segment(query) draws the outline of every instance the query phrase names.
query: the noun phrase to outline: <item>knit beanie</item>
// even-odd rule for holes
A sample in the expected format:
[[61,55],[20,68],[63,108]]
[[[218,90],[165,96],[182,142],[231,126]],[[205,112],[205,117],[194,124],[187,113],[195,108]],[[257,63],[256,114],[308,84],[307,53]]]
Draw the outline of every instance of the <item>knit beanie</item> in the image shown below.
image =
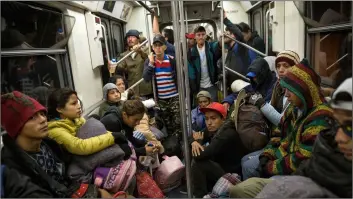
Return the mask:
[[35,114],[40,111],[45,111],[46,113],[46,108],[38,102],[32,98],[22,93],[17,91],[13,91],[13,92],[5,94],[1,96],[1,124],[10,137],[14,138],[17,137],[23,127],[28,120]]
[[332,108],[340,109],[350,111],[352,111],[352,101],[343,101],[339,99],[338,100],[338,96],[343,94],[350,95],[350,98],[352,98],[352,77],[347,79],[340,85],[338,87],[333,94],[331,103],[330,104]]
[[276,67],[279,62],[286,62],[291,66],[293,66],[299,63],[300,61],[299,55],[295,52],[290,50],[285,50],[281,52],[277,55],[275,62],[275,65]]
[[107,101],[108,97],[107,97],[109,90],[113,89],[117,89],[118,90],[117,86],[115,84],[111,83],[107,83],[103,88],[103,99]]

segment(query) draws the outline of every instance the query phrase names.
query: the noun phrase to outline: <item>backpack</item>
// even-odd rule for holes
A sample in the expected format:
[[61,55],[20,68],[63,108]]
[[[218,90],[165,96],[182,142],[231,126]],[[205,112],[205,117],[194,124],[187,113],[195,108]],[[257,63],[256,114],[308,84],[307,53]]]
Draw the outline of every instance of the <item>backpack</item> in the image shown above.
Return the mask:
[[259,109],[254,105],[247,103],[252,93],[247,93],[243,88],[239,93],[237,98],[234,103],[235,107],[231,117],[234,120],[236,129],[245,147],[251,152],[256,151],[262,149],[266,146],[269,141],[269,134],[270,130],[265,117]]
[[185,173],[185,167],[181,161],[177,156],[167,157],[169,156],[163,156],[164,161],[160,164],[156,172],[155,173],[155,180],[157,184],[161,189],[164,193],[166,193],[172,190],[177,187],[181,185],[181,180]]
[[101,188],[114,193],[121,191],[126,191],[136,173],[136,154],[134,149],[131,143],[129,141],[129,145],[132,151],[132,154],[128,160],[123,160],[121,163],[114,167],[110,168],[102,167],[98,167],[95,169],[94,176],[94,184]]

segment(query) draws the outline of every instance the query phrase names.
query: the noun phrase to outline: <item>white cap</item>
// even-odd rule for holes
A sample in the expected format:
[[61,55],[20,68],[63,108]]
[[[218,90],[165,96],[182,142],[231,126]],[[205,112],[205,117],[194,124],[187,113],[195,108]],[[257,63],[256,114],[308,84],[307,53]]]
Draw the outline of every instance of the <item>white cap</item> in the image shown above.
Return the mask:
[[332,98],[331,105],[331,107],[337,109],[341,109],[345,110],[352,111],[352,101],[338,101],[336,100],[337,96],[341,93],[348,93],[351,97],[352,95],[352,77],[347,79],[334,91]]
[[234,93],[238,92],[247,86],[251,84],[247,82],[246,82],[243,80],[242,80],[238,79],[240,80],[235,80],[231,85],[231,89],[233,93],[234,91]]

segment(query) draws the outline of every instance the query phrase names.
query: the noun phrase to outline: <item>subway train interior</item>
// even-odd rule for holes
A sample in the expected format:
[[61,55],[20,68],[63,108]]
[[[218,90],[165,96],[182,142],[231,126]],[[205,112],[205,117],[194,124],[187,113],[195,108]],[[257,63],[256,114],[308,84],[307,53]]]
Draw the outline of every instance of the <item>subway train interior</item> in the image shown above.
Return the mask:
[[[86,119],[98,113],[105,97],[102,89],[109,81],[114,72],[111,71],[112,63],[121,63],[134,52],[124,54],[128,49],[127,33],[131,30],[137,30],[144,41],[139,47],[148,49],[147,56],[152,52],[156,26],[161,34],[165,28],[173,31],[172,38],[168,38],[168,42],[172,41],[176,52],[172,57],[176,62],[177,85],[179,92],[179,107],[182,136],[181,147],[184,152],[185,175],[181,178],[187,190],[181,194],[182,185],[164,194],[168,197],[193,197],[190,149],[188,145],[188,137],[192,133],[191,110],[196,107],[189,95],[193,95],[191,82],[188,77],[189,45],[192,47],[196,29],[201,26],[206,30],[205,38],[209,43],[219,41],[222,47],[230,38],[223,20],[225,16],[234,24],[244,23],[263,40],[264,50],[253,49],[250,44],[232,38],[237,44],[255,52],[258,57],[276,57],[281,51],[288,50],[296,52],[300,59],[305,58],[321,79],[321,88],[337,88],[337,79],[343,76],[352,76],[352,1],[1,1],[1,95],[17,90],[40,101],[43,106],[47,107],[48,94],[39,94],[44,90],[69,87],[75,91],[81,103],[82,115]],[[222,103],[223,99],[229,94],[230,89],[225,88],[234,80],[227,79],[229,72],[246,82],[250,82],[246,77],[225,63],[228,49],[222,48],[221,53],[217,60],[220,78],[216,81],[218,102]],[[132,89],[146,83],[143,79],[141,70],[128,74],[122,74],[129,79],[135,75],[139,80],[127,85]],[[152,97],[158,105],[157,88],[154,84]],[[2,136],[8,134],[2,124]],[[272,71],[276,70],[275,66],[269,66]],[[157,17],[159,25],[153,24]],[[135,67],[128,64],[126,67]]]

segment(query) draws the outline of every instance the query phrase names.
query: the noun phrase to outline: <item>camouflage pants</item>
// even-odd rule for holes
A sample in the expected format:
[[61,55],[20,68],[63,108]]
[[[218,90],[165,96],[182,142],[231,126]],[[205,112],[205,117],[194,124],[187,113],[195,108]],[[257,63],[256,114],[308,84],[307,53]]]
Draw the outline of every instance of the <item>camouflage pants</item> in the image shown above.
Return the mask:
[[159,113],[159,117],[162,118],[165,124],[167,131],[169,135],[176,134],[180,137],[182,135],[181,124],[180,110],[179,101],[179,96],[178,96],[168,99],[159,99],[158,101],[158,105],[160,109]]

